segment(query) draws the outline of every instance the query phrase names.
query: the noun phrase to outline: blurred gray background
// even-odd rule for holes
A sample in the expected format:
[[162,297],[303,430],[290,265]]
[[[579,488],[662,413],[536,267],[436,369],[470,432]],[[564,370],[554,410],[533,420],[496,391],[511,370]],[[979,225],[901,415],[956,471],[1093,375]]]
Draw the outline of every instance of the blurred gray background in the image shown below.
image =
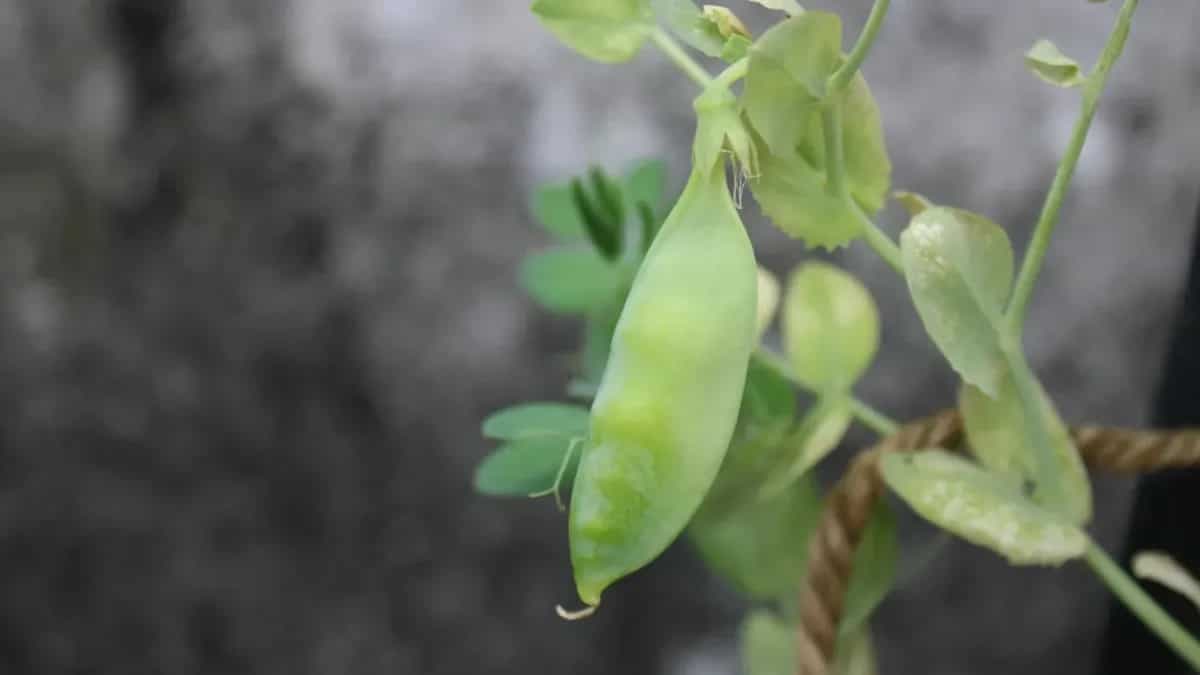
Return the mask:
[[[476,432],[484,414],[515,401],[559,397],[577,326],[540,313],[515,287],[519,257],[545,242],[528,214],[526,195],[535,184],[598,163],[615,170],[645,155],[667,157],[676,189],[687,170],[692,86],[655,52],[622,67],[588,63],[541,31],[519,0],[0,0],[0,670],[7,673],[592,674],[712,675],[738,672],[735,635],[742,605],[681,546],[610,593],[597,618],[569,625],[554,617],[554,604],[572,601],[563,519],[550,502],[489,501],[470,492],[472,467],[489,448]],[[1139,424],[1146,415],[1186,261],[1200,177],[1200,3],[1146,1],[1092,132],[1034,303],[1028,344],[1035,364],[1068,420]],[[1071,1],[896,0],[866,71],[883,111],[898,186],[988,214],[1023,245],[1075,116],[1077,95],[1042,84],[1023,69],[1021,53],[1043,35],[1088,64],[1097,56],[1117,7]],[[1019,571],[964,545],[952,544],[890,598],[875,623],[883,673],[1088,673],[1097,652],[1105,594],[1081,566]],[[858,391],[890,415],[912,417],[951,403],[955,382],[924,336],[898,279],[859,244],[836,257],[866,278],[885,314],[884,352]],[[1120,540],[1131,484],[1103,478],[1097,482],[1097,535],[1111,549]],[[808,254],[747,211],[763,262],[781,274]],[[804,3],[841,12],[851,41],[870,7],[867,0]],[[904,530],[910,563],[934,535],[910,519]],[[769,17],[746,3],[731,3],[758,30]]]

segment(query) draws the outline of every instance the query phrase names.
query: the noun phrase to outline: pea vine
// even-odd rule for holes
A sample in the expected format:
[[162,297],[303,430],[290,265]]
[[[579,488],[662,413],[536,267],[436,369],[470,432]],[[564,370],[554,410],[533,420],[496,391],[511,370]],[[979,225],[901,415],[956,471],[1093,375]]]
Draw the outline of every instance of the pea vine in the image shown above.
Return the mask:
[[[756,602],[742,629],[745,669],[751,675],[795,672],[794,637],[801,610],[795,600],[824,498],[811,470],[835,448],[855,421],[886,438],[900,425],[854,396],[853,388],[880,349],[880,320],[873,297],[854,276],[826,262],[804,261],[782,281],[758,266],[738,210],[743,182],[773,225],[809,246],[833,249],[861,240],[900,275],[929,336],[962,381],[958,402],[972,459],[950,455],[938,448],[882,458],[884,483],[913,511],[954,535],[995,551],[1015,565],[1058,565],[1079,558],[1186,662],[1200,670],[1200,643],[1181,628],[1085,533],[1092,510],[1091,485],[1078,448],[1026,358],[1021,340],[1028,306],[1090,125],[1112,69],[1123,49],[1138,0],[1125,0],[1099,61],[1089,73],[1045,39],[1037,41],[1024,57],[1035,76],[1081,93],[1079,117],[1020,265],[1004,229],[984,216],[893,188],[879,108],[860,70],[887,18],[889,0],[877,0],[857,41],[845,52],[838,15],[804,10],[793,0],[754,0],[781,13],[779,21],[757,37],[725,6],[696,6],[689,0],[536,0],[531,9],[549,31],[582,55],[608,64],[627,61],[651,43],[699,87],[691,172],[681,195],[667,204],[663,163],[646,160],[617,177],[595,168],[567,182],[542,186],[533,197],[533,213],[556,244],[525,259],[520,283],[546,311],[582,318],[583,334],[575,378],[566,385],[569,401],[526,403],[497,412],[483,423],[483,436],[501,443],[476,471],[476,489],[488,495],[569,497],[568,529],[573,573],[584,610],[559,613],[573,619],[594,612],[608,587],[648,564],[683,533],[713,570]],[[894,583],[897,548],[894,515],[880,500],[857,549],[837,635],[837,672],[874,671],[867,621]],[[1145,556],[1139,574],[1187,593],[1200,594],[1193,579],[1161,553]],[[896,241],[873,220],[891,194],[912,217]],[[763,338],[778,317],[782,351],[766,347]],[[713,75],[692,54],[726,63]],[[736,169],[731,191],[726,164]]]

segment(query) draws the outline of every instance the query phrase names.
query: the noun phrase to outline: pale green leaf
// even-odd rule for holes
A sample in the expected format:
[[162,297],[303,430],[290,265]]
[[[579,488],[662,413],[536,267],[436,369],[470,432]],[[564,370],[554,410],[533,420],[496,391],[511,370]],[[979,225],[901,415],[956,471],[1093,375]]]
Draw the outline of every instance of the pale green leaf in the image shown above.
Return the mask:
[[656,212],[662,204],[666,180],[666,163],[656,158],[642,161],[634,165],[626,176],[624,182],[626,195],[633,205],[644,204]]
[[690,0],[651,0],[654,12],[659,21],[673,34],[686,44],[706,55],[712,57],[719,57],[726,39],[721,35],[717,26],[703,14],[701,10]]
[[880,325],[878,310],[870,293],[854,276],[835,266],[821,262],[808,262],[796,268],[789,280],[784,302],[782,321],[784,345],[794,375],[807,386],[819,392],[844,392],[849,390],[870,364],[879,349]]
[[1027,67],[1042,80],[1054,85],[1067,88],[1082,85],[1086,80],[1078,63],[1061,52],[1058,47],[1048,40],[1040,39],[1029,49],[1024,58]]
[[611,63],[627,61],[637,53],[655,27],[654,19],[649,0],[535,0],[531,8],[546,28],[567,45],[587,57],[598,61]]
[[847,244],[862,233],[862,220],[853,212],[850,204],[829,192],[823,170],[816,168],[795,152],[785,155],[778,155],[764,148],[758,154],[760,170],[750,183],[753,193],[763,212],[775,226],[790,236],[801,239],[809,246],[833,249]]
[[787,488],[789,484],[805,474],[838,446],[853,420],[853,415],[849,398],[841,394],[832,394],[822,397],[805,415],[796,432],[786,444],[789,449],[782,463],[776,467],[762,485],[761,494],[765,497],[770,497]]
[[846,596],[842,619],[838,626],[839,642],[847,641],[866,629],[869,618],[893,587],[898,553],[898,544],[895,517],[890,506],[883,500],[878,500],[856,551]]
[[1135,555],[1133,561],[1133,572],[1139,578],[1154,581],[1182,595],[1190,601],[1200,610],[1200,582],[1169,555],[1160,551],[1143,551]]
[[821,498],[812,478],[805,478],[793,484],[786,490],[770,499],[750,500],[738,508],[722,513],[704,509],[693,519],[688,531],[701,556],[713,571],[751,598],[766,600],[795,591],[805,570],[809,535],[817,523],[821,510]]
[[919,315],[928,333],[953,368],[968,382],[994,397],[1006,368],[998,329],[1013,277],[1013,252],[1007,236],[1002,228],[983,217],[963,210],[935,207],[916,214],[900,238],[905,275]]
[[516,440],[539,437],[556,436],[571,438],[585,435],[588,429],[589,411],[583,407],[553,402],[538,402],[518,405],[493,413],[482,424],[483,437],[500,440]]
[[756,333],[760,341],[774,319],[780,302],[781,290],[779,281],[770,271],[760,266],[758,270],[757,319]]
[[927,198],[919,193],[908,191],[897,191],[893,193],[893,197],[908,213],[910,217],[915,216],[926,210],[935,206],[935,204]]
[[[497,496],[514,496],[525,497],[551,489],[573,440],[560,436],[545,436],[512,441],[503,445],[483,460],[477,469],[474,478],[475,489],[482,494]],[[564,484],[570,485],[580,453],[576,452],[566,471]]]
[[887,151],[880,111],[864,77],[859,72],[851,81],[838,104],[841,105],[846,177],[852,195],[869,214],[873,214],[884,207],[891,184],[891,164]]
[[779,23],[763,34],[751,49],[742,102],[752,125],[763,137],[773,154],[785,157],[794,150],[825,93],[825,82],[841,62],[841,21],[836,15],[824,12],[806,12]]
[[758,4],[767,8],[788,13],[790,15],[798,15],[804,13],[805,9],[795,0],[749,0],[752,2]]
[[968,461],[939,450],[929,450],[911,454],[889,453],[882,459],[882,471],[885,481],[914,511],[935,524],[973,543],[993,550],[1017,565],[1034,564],[1057,565],[1083,554],[1087,545],[1087,537],[1081,530],[1053,513],[1040,507],[1022,495],[1016,484],[984,471]]
[[538,303],[550,311],[569,314],[586,312],[607,302],[618,292],[623,278],[620,268],[603,258],[592,249],[574,248],[558,248],[530,255],[523,261],[520,270],[520,280],[522,285]]
[[721,52],[720,58],[727,63],[733,63],[746,57],[753,43],[750,39],[739,35],[733,35],[726,40]]
[[547,232],[562,240],[572,240],[584,237],[587,233],[572,195],[570,185],[564,182],[563,184],[548,184],[541,186],[534,192],[531,208],[536,219]]
[[768,611],[758,610],[749,615],[742,625],[740,633],[741,641],[742,668],[745,675],[794,675],[796,671],[796,638],[795,627]]
[[[1087,522],[1091,512],[1091,489],[1086,469],[1066,427],[1040,384],[1033,380],[1029,385],[1034,401],[1024,401],[1009,372],[1001,379],[994,398],[965,383],[960,393],[959,401],[972,451],[983,465],[1002,475],[1035,480],[1032,500],[1076,523]],[[1038,443],[1047,443],[1052,461],[1052,475],[1039,482]]]
[[[884,206],[890,188],[891,164],[887,153],[880,111],[862,74],[857,73],[845,91],[841,92],[835,102],[841,112],[845,177],[851,194],[867,213],[873,214]],[[820,114],[814,111],[807,114],[807,121],[798,144],[799,153],[822,171],[827,168],[825,134]]]

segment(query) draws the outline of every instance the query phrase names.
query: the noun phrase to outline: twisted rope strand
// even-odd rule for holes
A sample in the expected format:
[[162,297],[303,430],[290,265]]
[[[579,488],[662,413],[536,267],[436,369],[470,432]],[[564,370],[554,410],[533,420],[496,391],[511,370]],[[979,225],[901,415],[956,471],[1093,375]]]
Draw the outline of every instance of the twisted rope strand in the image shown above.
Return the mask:
[[[885,488],[878,466],[882,454],[888,452],[908,452],[932,448],[955,449],[964,441],[963,421],[956,410],[947,410],[904,425],[895,433],[859,454],[830,493],[819,523],[810,540],[807,570],[800,590],[801,612],[797,639],[798,675],[828,675],[834,656],[838,625],[842,616],[855,552],[876,502]],[[1162,469],[1200,466],[1200,430],[1193,429],[1176,431],[1135,430],[1084,426],[1071,429],[1073,440],[1086,463],[1095,469],[1119,473],[1137,473]]]

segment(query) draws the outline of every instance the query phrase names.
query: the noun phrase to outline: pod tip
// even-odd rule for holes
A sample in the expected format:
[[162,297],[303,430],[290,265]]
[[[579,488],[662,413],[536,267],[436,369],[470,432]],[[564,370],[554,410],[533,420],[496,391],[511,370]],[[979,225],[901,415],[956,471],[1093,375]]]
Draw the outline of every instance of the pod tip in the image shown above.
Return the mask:
[[569,621],[575,621],[588,618],[595,614],[599,605],[588,605],[581,609],[572,611],[566,609],[560,605],[556,605],[555,609],[558,616],[564,620]]

